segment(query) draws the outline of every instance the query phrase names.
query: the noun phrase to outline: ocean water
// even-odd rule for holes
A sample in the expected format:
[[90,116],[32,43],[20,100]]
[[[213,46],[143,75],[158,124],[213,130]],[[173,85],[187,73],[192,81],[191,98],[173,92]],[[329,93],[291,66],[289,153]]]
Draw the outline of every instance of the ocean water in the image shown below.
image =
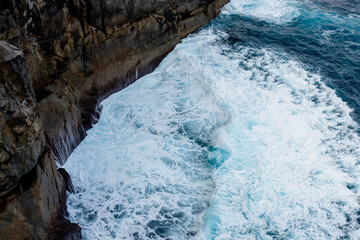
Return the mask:
[[114,94],[102,102],[103,109],[99,122],[89,131],[88,135],[71,156],[65,165],[71,176],[76,190],[68,199],[69,219],[81,225],[84,239],[315,239],[360,239],[360,139],[359,135],[360,107],[360,2],[352,0],[337,1],[323,0],[232,0],[219,16],[202,29],[185,39],[162,62],[156,70],[120,92]]

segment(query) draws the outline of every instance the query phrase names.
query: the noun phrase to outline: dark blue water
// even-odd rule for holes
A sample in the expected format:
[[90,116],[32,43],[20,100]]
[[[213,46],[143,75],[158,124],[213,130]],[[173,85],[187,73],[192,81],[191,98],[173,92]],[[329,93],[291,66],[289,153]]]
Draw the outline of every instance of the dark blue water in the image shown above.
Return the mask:
[[219,16],[212,24],[222,31],[226,32],[229,36],[227,44],[236,47],[240,45],[254,47],[260,47],[271,48],[285,52],[298,59],[306,65],[310,71],[317,71],[324,77],[323,81],[336,90],[337,93],[354,111],[352,115],[356,121],[360,122],[360,1],[335,1],[317,0],[315,1],[306,1],[298,2],[298,16],[286,23],[282,24],[278,24],[249,16],[244,16],[236,14],[226,15]]
[[68,205],[71,220],[80,224],[85,239],[297,239],[360,239],[360,139],[359,134],[360,110],[360,1],[232,0],[219,16],[202,29],[185,39],[163,61],[155,71],[102,102],[103,110],[100,119],[65,165],[72,177],[77,193],[69,196]]
[[316,8],[322,9],[326,11],[339,13],[341,14],[360,17],[359,16],[360,10],[359,1],[357,0],[347,0],[343,1],[329,0],[307,0],[309,1],[305,1],[305,3],[311,6],[312,5]]

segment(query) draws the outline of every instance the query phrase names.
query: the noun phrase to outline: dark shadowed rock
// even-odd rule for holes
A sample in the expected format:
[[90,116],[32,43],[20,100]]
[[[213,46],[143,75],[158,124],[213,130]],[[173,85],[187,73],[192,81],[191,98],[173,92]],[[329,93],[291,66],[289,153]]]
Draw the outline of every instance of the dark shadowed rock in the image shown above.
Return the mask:
[[60,173],[57,171],[52,154],[49,148],[45,148],[38,162],[33,169],[21,178],[16,189],[9,194],[2,198],[2,203],[0,203],[0,239],[17,239],[21,240],[26,239],[72,239],[80,239],[80,229],[76,224],[72,224],[63,217],[66,212],[65,197],[66,199],[65,183]]
[[63,168],[59,168],[58,171],[62,176],[65,182],[66,186],[66,190],[70,193],[74,193],[75,191],[74,192],[74,187],[70,176],[67,171]]
[[0,136],[0,197],[8,193],[16,187],[20,178],[34,168],[43,149],[45,142],[41,120],[37,109],[35,95],[32,88],[32,84],[22,51],[10,44],[4,41],[0,41]]
[[[61,174],[57,171],[51,150],[46,146],[43,129],[28,69],[26,65],[24,55],[21,50],[6,42],[0,40],[0,160],[0,239],[47,239],[50,231],[61,222],[65,222],[64,215],[66,209],[65,201],[66,197],[65,182]],[[74,226],[70,233],[62,232],[63,236],[80,234],[80,230],[75,234]]]

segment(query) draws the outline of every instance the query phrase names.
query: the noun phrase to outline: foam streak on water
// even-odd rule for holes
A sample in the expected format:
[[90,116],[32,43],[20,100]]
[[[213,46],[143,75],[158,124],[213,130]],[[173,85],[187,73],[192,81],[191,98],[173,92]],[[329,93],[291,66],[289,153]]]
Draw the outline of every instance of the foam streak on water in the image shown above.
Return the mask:
[[[228,43],[229,36],[214,25],[187,38],[171,52],[154,72],[142,78],[124,90],[113,95],[102,102],[103,110],[99,121],[69,159],[65,166],[72,177],[77,193],[69,196],[68,205],[71,220],[81,225],[85,239],[343,239],[359,239],[359,178],[360,140],[357,134],[357,125],[350,116],[351,109],[336,95],[335,91],[325,85],[321,75],[311,71],[299,61],[278,49],[262,47],[258,48]],[[280,25],[292,20],[297,13],[296,3],[283,1],[246,1],[231,2],[225,9],[226,14],[244,14]],[[263,8],[266,4],[285,11],[278,14],[271,9],[266,12]]]
[[297,6],[299,2],[292,0],[235,0],[237,1],[232,1],[223,8],[223,14],[232,14],[245,15],[257,18],[263,20],[272,22],[280,24],[288,22],[300,15]]

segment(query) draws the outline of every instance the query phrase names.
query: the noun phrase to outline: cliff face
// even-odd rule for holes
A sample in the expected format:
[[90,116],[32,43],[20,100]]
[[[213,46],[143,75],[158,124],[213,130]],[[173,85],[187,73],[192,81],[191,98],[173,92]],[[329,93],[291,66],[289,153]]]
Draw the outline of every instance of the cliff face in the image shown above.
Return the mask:
[[[0,41],[0,64],[0,213],[0,239],[23,239],[30,236],[36,239],[47,239],[50,227],[54,235],[59,229],[59,222],[65,221],[62,217],[64,212],[65,182],[61,174],[55,169],[54,157],[60,163],[64,163],[73,150],[85,136],[85,132],[97,118],[96,104],[108,95],[125,87],[140,77],[152,71],[166,54],[171,51],[182,38],[205,24],[218,13],[227,0],[52,0],[0,0]],[[73,235],[68,236],[76,236],[76,226],[64,225]]]
[[85,135],[85,130],[91,126],[92,116],[98,100],[102,99],[111,93],[128,85],[138,78],[154,69],[157,64],[182,38],[205,24],[218,13],[220,8],[227,0],[139,0],[135,1],[93,0],[39,0],[35,1],[15,0],[1,0],[0,38],[20,47],[24,52],[27,64],[29,68],[41,116],[43,120],[46,138],[53,150],[59,162],[64,162]]
[[0,239],[25,239],[25,237],[31,237],[35,239],[46,239],[51,227],[55,229],[66,226],[70,230],[69,235],[77,236],[79,229],[76,225],[69,224],[63,217],[65,209],[64,201],[65,197],[65,181],[56,168],[53,156],[50,149],[46,145],[45,136],[28,69],[22,51],[14,46],[4,41],[0,41],[0,160]]

